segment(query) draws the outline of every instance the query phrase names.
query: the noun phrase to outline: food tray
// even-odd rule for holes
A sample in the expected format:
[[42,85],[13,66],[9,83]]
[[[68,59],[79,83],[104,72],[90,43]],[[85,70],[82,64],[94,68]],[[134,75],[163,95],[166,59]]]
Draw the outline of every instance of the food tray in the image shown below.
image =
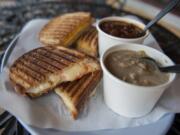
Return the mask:
[[[3,49],[7,48],[9,46],[7,46],[10,42],[21,29],[25,23],[33,18],[50,18],[57,15],[61,13],[77,11],[81,10],[85,11],[89,11],[92,12],[93,16],[97,17],[98,18],[112,15],[117,15],[121,16],[128,15],[135,15],[135,14],[121,10],[114,9],[109,6],[101,4],[86,3],[62,2],[39,2],[35,4],[21,5],[20,5],[13,7],[11,7],[1,8],[0,17],[1,24],[3,29],[1,30],[0,35],[1,40],[0,38],[0,43]],[[180,59],[178,59],[180,55],[180,47],[179,49],[180,42],[179,38],[169,31],[163,27],[159,25],[154,25],[150,30],[156,39],[163,50],[174,62],[179,63],[180,63]],[[10,117],[12,116],[6,112],[1,115],[2,120],[5,120],[5,122],[1,122],[1,125],[6,125],[7,128],[12,130],[21,129],[23,134],[24,132],[23,128],[17,123],[18,123],[14,117]],[[148,20],[137,15],[145,24],[146,22],[147,24]],[[176,124],[178,125],[177,121],[175,121],[175,126]],[[16,124],[18,128],[13,128],[11,127],[16,127]]]

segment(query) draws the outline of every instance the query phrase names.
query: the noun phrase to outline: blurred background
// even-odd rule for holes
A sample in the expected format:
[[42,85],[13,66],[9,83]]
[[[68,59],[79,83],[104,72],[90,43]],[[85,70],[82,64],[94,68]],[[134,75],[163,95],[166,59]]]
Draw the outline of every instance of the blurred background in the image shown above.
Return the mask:
[[[66,1],[72,2],[76,1],[77,2],[91,2],[102,3],[106,3],[113,6],[118,8],[119,7],[125,2],[127,1],[131,2],[129,1],[142,1],[149,4],[156,6],[160,8],[167,4],[167,3],[172,0],[94,0],[96,1],[92,0],[56,0],[59,1],[64,1],[68,2]],[[0,0],[2,6],[3,4],[8,5],[12,5],[16,3],[16,4],[19,3],[25,3],[45,1],[55,1],[53,0]],[[172,12],[175,14],[180,15],[180,3],[177,8]]]
[[[129,2],[134,1],[141,1],[157,7],[160,8],[161,8],[165,5],[170,1],[172,0],[57,0],[58,1],[75,2],[73,1],[80,2],[89,2],[104,3],[111,5],[116,8],[121,8],[126,2],[127,1]],[[5,5],[7,6],[25,3],[31,3],[43,1],[55,1],[53,0],[0,0],[0,4],[1,6],[5,6]],[[173,14],[180,15],[180,3],[177,8],[174,11],[173,9]]]

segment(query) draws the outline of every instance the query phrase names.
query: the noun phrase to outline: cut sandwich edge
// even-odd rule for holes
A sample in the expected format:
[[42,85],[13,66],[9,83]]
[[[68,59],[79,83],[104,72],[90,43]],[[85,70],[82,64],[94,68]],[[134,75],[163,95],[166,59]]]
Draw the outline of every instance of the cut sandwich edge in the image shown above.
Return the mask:
[[72,117],[73,117],[74,121],[77,117],[78,115],[78,109],[77,111],[76,106],[75,108],[71,100],[71,98],[65,93],[60,92],[62,91],[61,87],[58,87],[54,89],[55,93],[62,98],[62,100],[65,105],[70,112]]
[[[57,73],[51,74],[46,82],[42,83],[39,85],[31,88],[27,90],[26,91],[25,87],[24,87],[18,84],[17,80],[13,79],[14,80],[10,79],[15,85],[13,86],[16,86],[16,91],[21,94],[23,93],[23,95],[27,95],[31,97],[37,97],[42,95],[43,94],[50,92],[55,87],[59,84],[63,82],[69,81],[73,81],[76,80],[89,73],[97,70],[101,67],[100,66],[97,61],[95,61],[92,59],[88,57],[89,58],[84,58],[83,60],[76,63],[71,64],[71,66],[64,69],[61,72]],[[21,88],[19,87],[21,86]]]

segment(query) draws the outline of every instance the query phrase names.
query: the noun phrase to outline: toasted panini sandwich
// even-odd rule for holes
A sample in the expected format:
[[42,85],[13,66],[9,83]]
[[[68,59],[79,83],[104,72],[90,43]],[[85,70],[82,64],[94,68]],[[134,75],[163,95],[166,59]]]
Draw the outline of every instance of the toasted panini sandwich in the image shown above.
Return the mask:
[[90,13],[86,12],[76,12],[72,13],[67,13],[63,15],[57,17],[51,20],[44,26],[40,32],[39,37],[40,42],[44,45],[63,46],[70,46],[72,42],[74,42],[80,35],[84,30],[89,27],[92,21],[92,17],[91,17]]
[[56,87],[55,90],[56,94],[58,94],[61,98],[66,106],[70,112],[73,119],[77,119],[79,113],[83,108],[85,104],[94,91],[94,90],[101,78],[101,70],[99,70],[92,73],[90,73],[84,76],[78,80],[72,81],[74,82],[69,82],[63,83]]
[[92,26],[93,27],[91,27],[85,32],[81,35],[77,41],[77,44],[76,49],[87,54],[91,56],[96,57],[98,56],[98,34],[96,28]]
[[10,71],[9,76],[11,81],[14,86],[16,91],[22,94],[27,95],[31,97],[36,97],[41,95],[44,93],[46,93],[51,90],[57,85],[63,82],[69,81],[73,81],[79,78],[88,73],[93,72],[101,68],[100,67],[99,62],[94,59],[89,57],[84,54],[77,51],[62,47],[58,46],[47,46],[45,47],[41,47],[33,50],[25,54],[16,60],[12,66],[10,67]]

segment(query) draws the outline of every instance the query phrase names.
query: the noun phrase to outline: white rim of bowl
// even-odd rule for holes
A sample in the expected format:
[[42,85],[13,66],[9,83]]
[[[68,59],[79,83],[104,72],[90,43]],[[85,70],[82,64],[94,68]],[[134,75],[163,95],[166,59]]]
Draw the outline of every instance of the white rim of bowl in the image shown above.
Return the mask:
[[145,26],[146,25],[141,22],[134,19],[122,17],[114,16],[110,16],[112,17],[106,17],[99,20],[97,22],[96,26],[97,30],[110,37],[111,38],[118,40],[122,40],[126,41],[131,40],[129,41],[139,40],[145,38],[149,35],[149,30],[147,30],[145,35],[141,37],[135,38],[122,38],[113,36],[103,31],[99,26],[99,24],[100,24],[105,21],[109,20],[113,20],[111,21],[116,20],[123,21],[129,23],[131,23],[137,26],[138,27],[142,28],[142,30]]
[[[127,82],[120,79],[111,73],[106,67],[104,63],[104,55],[106,55],[106,53],[110,50],[119,46],[123,46],[121,45],[128,46],[126,45],[131,46],[142,47],[150,49],[156,52],[156,53],[160,53],[160,54],[165,56],[166,60],[167,58],[174,66],[174,63],[168,56],[161,52],[155,49],[144,45],[131,43],[122,43],[117,45],[116,45],[112,47],[111,47],[105,51],[100,59],[101,66],[103,70],[104,73],[105,71],[108,75],[110,77],[114,80],[119,83],[122,83],[126,85],[140,88],[157,88],[165,86],[171,83],[175,80],[176,76],[176,73],[169,73],[172,75],[172,79],[168,78],[170,79],[165,83],[159,85],[153,86],[145,86],[137,85],[130,83]],[[117,48],[116,52],[118,50]],[[119,50],[121,50],[120,48]]]

